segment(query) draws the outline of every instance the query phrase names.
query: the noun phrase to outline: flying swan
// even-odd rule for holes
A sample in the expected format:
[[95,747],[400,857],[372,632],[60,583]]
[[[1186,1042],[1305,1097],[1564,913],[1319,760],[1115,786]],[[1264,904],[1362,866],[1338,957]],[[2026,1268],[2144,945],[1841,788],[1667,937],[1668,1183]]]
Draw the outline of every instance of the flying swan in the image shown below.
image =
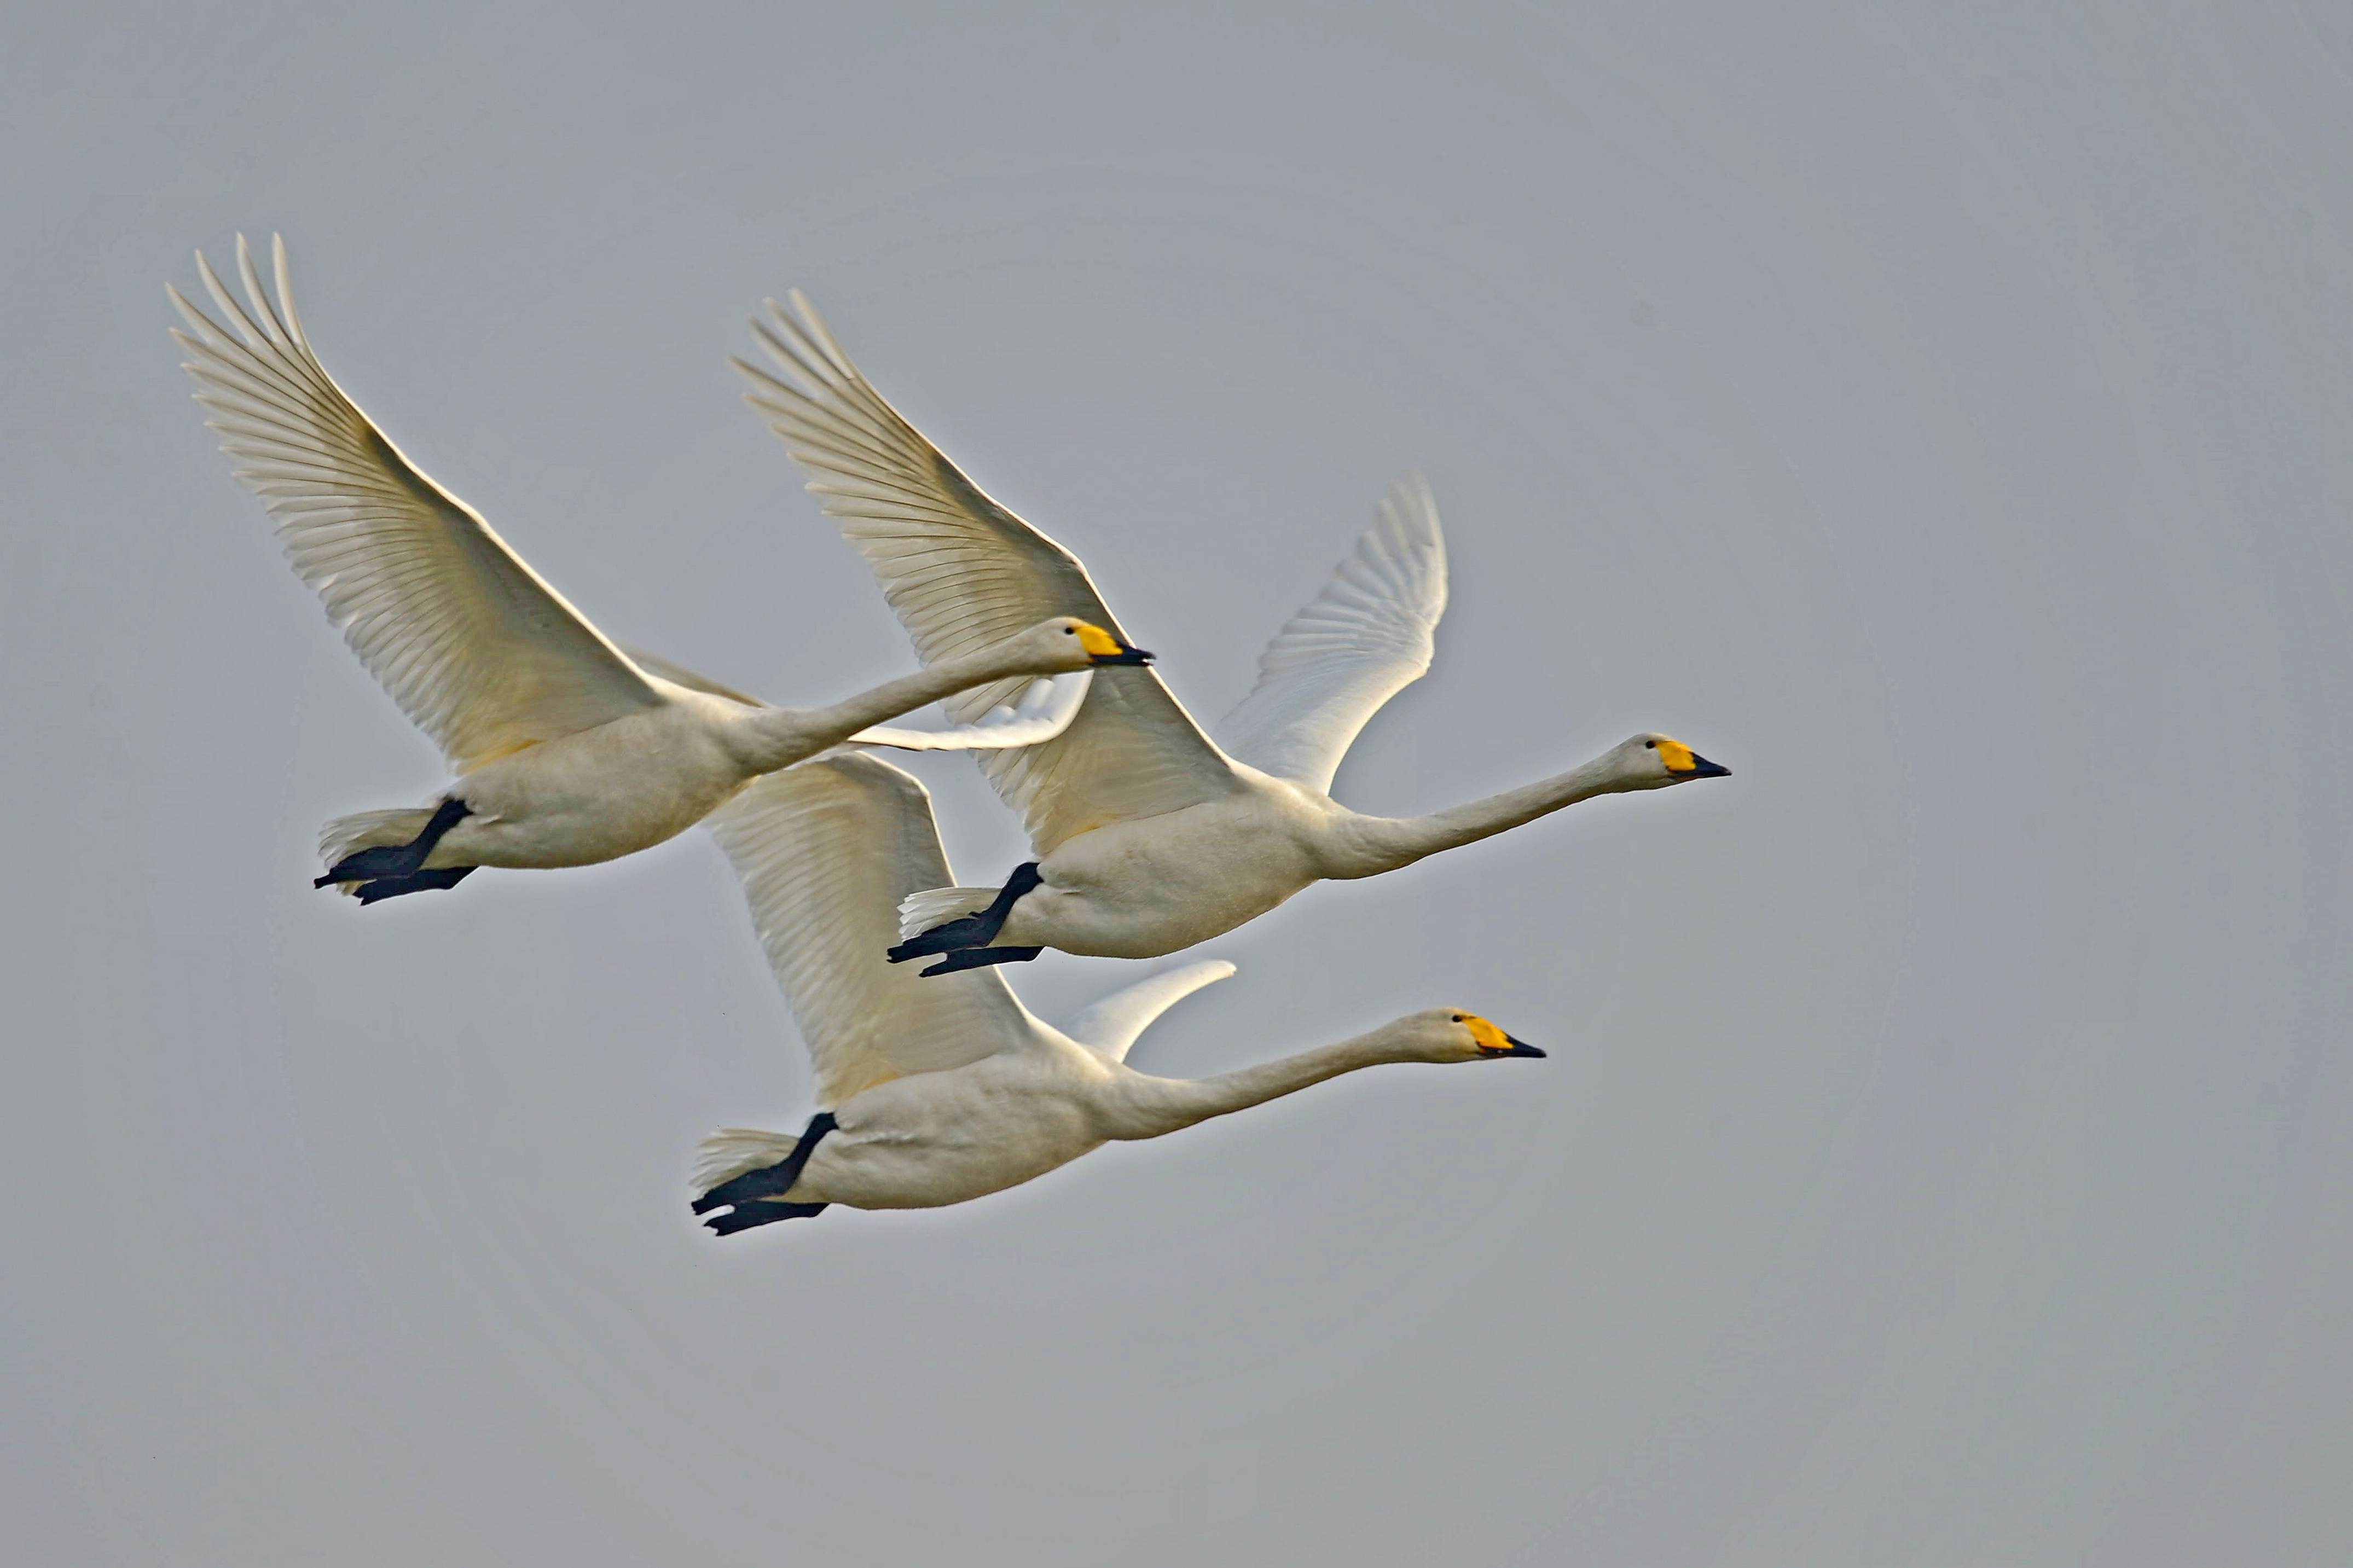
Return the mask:
[[1411,1014],[1355,1038],[1203,1080],[1167,1079],[1134,1071],[1124,1061],[1137,1035],[1176,1000],[1234,972],[1228,962],[1197,962],[1111,994],[1059,1030],[1031,1015],[995,970],[934,985],[883,963],[875,949],[894,932],[899,899],[950,879],[924,786],[902,771],[863,752],[839,752],[760,780],[710,818],[710,827],[741,879],[755,927],[813,1059],[818,1110],[797,1136],[744,1129],[722,1130],[702,1143],[692,1208],[719,1235],[817,1214],[831,1203],[869,1209],[932,1207],[966,1201],[1027,1182],[1113,1141],[1153,1138],[1269,1100],[1356,1068],[1389,1062],[1449,1063],[1546,1054],[1458,1008]]
[[[1601,794],[1653,789],[1729,773],[1669,736],[1644,732],[1567,773],[1433,815],[1398,820],[1357,814],[1325,793],[1350,742],[1384,701],[1427,671],[1446,594],[1445,557],[1433,496],[1418,476],[1394,485],[1352,554],[1261,654],[1259,681],[1211,741],[1151,669],[1123,669],[1098,675],[1070,728],[1050,742],[977,759],[999,795],[1023,817],[1036,855],[1000,888],[921,888],[905,901],[893,962],[943,954],[925,975],[1032,958],[1045,946],[1080,954],[1142,958],[1176,952],[1253,920],[1318,879],[1371,877],[1486,837]],[[753,326],[774,371],[734,361],[750,383],[749,400],[811,477],[807,487],[865,559],[925,662],[955,658],[1045,613],[1077,614],[1117,632],[1117,624],[1077,558],[982,493],[871,386],[797,291],[794,316],[775,304]],[[961,718],[997,699],[979,688],[945,705]]]
[[[457,884],[476,867],[554,868],[599,863],[661,843],[700,820],[751,779],[848,741],[935,750],[1029,744],[1065,726],[1083,698],[1083,672],[1000,710],[1000,700],[1030,678],[1142,663],[1148,657],[1085,620],[1051,610],[976,641],[956,656],[825,709],[773,708],[613,644],[515,554],[480,516],[412,465],[328,376],[309,345],[292,304],[284,244],[274,242],[277,309],[268,301],[242,236],[237,258],[251,311],[241,309],[199,252],[197,270],[235,339],[170,286],[166,291],[191,330],[172,333],[193,357],[185,367],[240,479],[263,498],[296,572],[317,591],[353,651],[409,718],[439,744],[459,781],[425,808],[365,812],[330,822],[322,833],[322,886],[337,885],[366,902]],[[938,732],[869,728],[978,684],[998,693],[957,729]]]

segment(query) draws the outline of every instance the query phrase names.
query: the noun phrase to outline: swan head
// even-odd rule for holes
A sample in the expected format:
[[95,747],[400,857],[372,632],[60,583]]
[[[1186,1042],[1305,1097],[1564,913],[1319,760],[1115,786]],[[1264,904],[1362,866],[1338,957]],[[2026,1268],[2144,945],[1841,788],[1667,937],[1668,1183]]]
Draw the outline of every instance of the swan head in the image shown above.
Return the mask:
[[1106,666],[1139,666],[1150,663],[1155,656],[1126,644],[1102,626],[1075,616],[1058,616],[1044,622],[1014,638],[1015,650],[1026,656],[1035,655],[1043,667],[1060,673]]
[[1698,779],[1728,776],[1732,770],[1700,756],[1687,745],[1662,733],[1648,732],[1633,736],[1613,750],[1609,759],[1620,789],[1630,791],[1661,788]]
[[1446,1063],[1496,1059],[1514,1057],[1542,1058],[1546,1051],[1512,1037],[1486,1018],[1460,1008],[1434,1008],[1403,1017],[1389,1027],[1397,1034],[1406,1059]]

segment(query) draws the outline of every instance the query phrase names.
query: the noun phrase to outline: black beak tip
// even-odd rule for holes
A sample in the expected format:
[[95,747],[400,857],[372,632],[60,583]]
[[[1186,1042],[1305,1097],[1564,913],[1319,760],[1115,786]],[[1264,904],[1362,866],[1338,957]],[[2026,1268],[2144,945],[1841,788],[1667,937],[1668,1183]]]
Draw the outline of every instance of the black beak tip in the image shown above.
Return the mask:
[[1153,662],[1155,656],[1147,651],[1133,647],[1123,647],[1118,653],[1093,656],[1091,662],[1097,666],[1146,666]]
[[1505,1047],[1482,1047],[1481,1054],[1493,1059],[1514,1058],[1544,1058],[1549,1054],[1543,1049],[1507,1035]]
[[1694,766],[1690,777],[1718,777],[1730,776],[1732,771],[1726,767],[1693,753]]

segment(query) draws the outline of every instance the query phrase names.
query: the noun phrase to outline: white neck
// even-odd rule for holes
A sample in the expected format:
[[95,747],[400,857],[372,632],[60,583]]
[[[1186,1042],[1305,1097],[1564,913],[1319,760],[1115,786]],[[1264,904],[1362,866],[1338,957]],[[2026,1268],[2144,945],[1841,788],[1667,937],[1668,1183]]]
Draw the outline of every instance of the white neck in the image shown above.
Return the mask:
[[1169,1079],[1132,1072],[1121,1073],[1114,1080],[1108,1110],[1112,1139],[1129,1140],[1155,1137],[1282,1097],[1345,1073],[1379,1064],[1427,1059],[1390,1030],[1385,1029],[1249,1068],[1198,1080]]
[[741,717],[744,763],[756,773],[772,772],[842,743],[862,730],[898,718],[968,689],[1015,677],[1050,675],[1059,671],[1041,668],[1036,656],[999,646],[934,664],[827,707],[815,709],[760,709]]
[[1613,752],[1554,777],[1433,814],[1409,818],[1388,818],[1352,815],[1335,827],[1338,852],[1329,877],[1346,879],[1375,875],[1399,868],[1434,853],[1476,842],[1594,796],[1637,787],[1616,770]]

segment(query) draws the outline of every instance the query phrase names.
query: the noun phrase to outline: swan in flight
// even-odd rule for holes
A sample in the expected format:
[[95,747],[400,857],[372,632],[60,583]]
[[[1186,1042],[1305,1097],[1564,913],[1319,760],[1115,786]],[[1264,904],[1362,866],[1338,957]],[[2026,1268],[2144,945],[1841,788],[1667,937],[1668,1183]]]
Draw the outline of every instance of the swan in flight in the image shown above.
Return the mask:
[[[440,745],[459,780],[429,806],[343,816],[322,830],[323,886],[337,885],[365,902],[454,885],[478,866],[547,868],[600,863],[659,843],[692,826],[751,779],[849,741],[938,750],[1027,744],[1051,733],[1079,708],[1069,684],[999,712],[1009,682],[1148,658],[1083,618],[1050,611],[979,640],[957,656],[825,709],[773,708],[615,646],[515,554],[480,516],[413,466],[328,376],[309,345],[292,304],[284,244],[274,244],[277,305],[270,307],[242,236],[237,259],[251,310],[242,310],[200,253],[197,270],[231,333],[166,286],[189,331],[173,334],[193,357],[185,366],[239,479],[265,500],[295,571],[322,596],[331,621],[407,716]],[[978,684],[998,694],[959,730],[928,732],[871,727]]]
[[898,900],[950,878],[924,787],[907,773],[865,752],[831,754],[757,781],[708,822],[742,881],[756,929],[813,1059],[818,1110],[798,1135],[726,1129],[703,1142],[692,1208],[720,1235],[816,1214],[831,1203],[869,1209],[934,1207],[982,1196],[1031,1180],[1112,1141],[1153,1138],[1278,1098],[1353,1069],[1390,1062],[1449,1063],[1545,1054],[1476,1016],[1448,1007],[1412,1014],[1354,1038],[1199,1081],[1151,1077],[1124,1065],[1129,1047],[1148,1024],[1180,998],[1234,972],[1227,962],[1194,963],[1114,992],[1059,1029],[1030,1015],[995,970],[934,985],[884,963],[877,950],[895,931]]
[[[1032,958],[1045,946],[1080,954],[1142,958],[1174,952],[1264,914],[1317,879],[1371,877],[1489,837],[1598,795],[1659,788],[1729,773],[1665,734],[1640,733],[1576,770],[1443,812],[1406,819],[1364,816],[1337,804],[1326,792],[1344,753],[1372,713],[1427,669],[1447,590],[1444,551],[1433,497],[1418,476],[1391,488],[1372,527],[1314,600],[1296,614],[1261,655],[1259,682],[1210,740],[1151,669],[1110,670],[1098,675],[1071,726],[1051,742],[978,758],[996,790],[1023,818],[1036,855],[1001,888],[923,888],[907,900],[893,962],[942,954],[925,975]],[[924,661],[954,658],[1045,613],[1072,614],[1119,629],[1087,573],[1071,552],[988,498],[875,392],[797,292],[792,314],[775,305],[753,325],[772,368],[733,362],[750,382],[749,400],[810,477],[808,488],[868,563]],[[983,688],[945,705],[958,718],[997,700]]]

